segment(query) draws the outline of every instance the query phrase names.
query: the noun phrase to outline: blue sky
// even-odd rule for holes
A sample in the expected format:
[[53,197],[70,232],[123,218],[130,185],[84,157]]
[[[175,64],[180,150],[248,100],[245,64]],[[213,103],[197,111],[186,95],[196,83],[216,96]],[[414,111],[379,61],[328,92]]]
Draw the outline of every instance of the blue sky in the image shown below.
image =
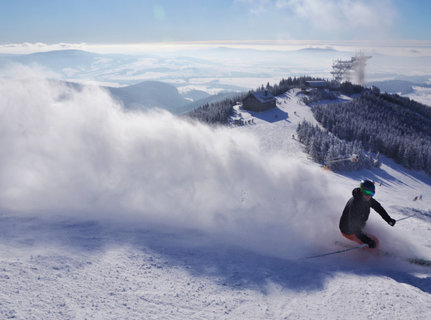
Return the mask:
[[422,0],[246,0],[91,0],[1,0],[0,4],[0,44],[30,42],[57,43],[61,42],[74,43],[131,43],[185,41],[246,40],[335,40],[339,41],[352,40],[431,40],[431,34],[431,1]]

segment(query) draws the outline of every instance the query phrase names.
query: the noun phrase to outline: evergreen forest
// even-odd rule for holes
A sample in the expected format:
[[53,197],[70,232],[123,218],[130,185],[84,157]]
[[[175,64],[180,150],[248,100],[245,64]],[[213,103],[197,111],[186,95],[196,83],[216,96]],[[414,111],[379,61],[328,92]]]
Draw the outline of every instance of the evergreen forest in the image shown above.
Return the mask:
[[[319,129],[310,130],[299,127],[298,132],[306,142],[308,152],[317,161],[323,163],[330,158],[335,158],[346,155],[345,148],[349,148],[348,152],[354,152],[371,156],[371,153],[381,153],[393,159],[407,168],[422,170],[431,175],[431,108],[410,99],[391,94],[381,94],[375,90],[364,90],[360,96],[348,102],[320,105],[314,105],[312,109],[315,119],[327,130],[327,134],[319,133]],[[346,147],[334,141],[335,137],[346,141]],[[315,154],[320,147],[320,153],[318,157]],[[320,145],[308,147],[309,143]],[[307,124],[301,125],[307,127]]]

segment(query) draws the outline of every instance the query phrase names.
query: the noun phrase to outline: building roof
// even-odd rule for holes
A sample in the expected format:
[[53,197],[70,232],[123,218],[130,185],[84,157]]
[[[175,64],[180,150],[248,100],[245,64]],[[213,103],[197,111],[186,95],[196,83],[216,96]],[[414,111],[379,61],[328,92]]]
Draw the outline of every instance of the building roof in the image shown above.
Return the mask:
[[252,93],[259,102],[264,103],[269,102],[275,99],[273,95],[269,92],[266,89],[265,91],[253,92]]
[[306,84],[311,87],[325,87],[327,86],[327,82],[325,81],[316,80],[312,81],[305,81]]

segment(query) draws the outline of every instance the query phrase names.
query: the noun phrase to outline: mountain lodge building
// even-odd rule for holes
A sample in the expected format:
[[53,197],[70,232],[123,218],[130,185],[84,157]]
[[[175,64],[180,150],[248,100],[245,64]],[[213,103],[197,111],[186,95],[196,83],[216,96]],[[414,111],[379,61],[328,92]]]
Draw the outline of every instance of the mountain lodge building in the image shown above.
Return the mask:
[[317,80],[313,81],[305,81],[305,83],[306,87],[313,88],[325,88],[327,87],[327,83],[326,81],[322,81]]
[[243,100],[243,108],[247,110],[260,112],[265,111],[272,108],[276,106],[276,100],[274,96],[266,90],[265,91],[255,92],[250,92]]

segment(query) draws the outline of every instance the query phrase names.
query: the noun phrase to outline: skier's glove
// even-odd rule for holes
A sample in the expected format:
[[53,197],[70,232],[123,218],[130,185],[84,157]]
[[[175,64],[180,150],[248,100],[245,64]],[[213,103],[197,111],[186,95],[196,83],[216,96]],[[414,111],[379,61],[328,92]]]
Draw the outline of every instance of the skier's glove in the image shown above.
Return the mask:
[[370,239],[369,239],[367,243],[369,248],[375,248],[376,246],[376,242],[374,240]]
[[388,223],[390,226],[394,226],[396,222],[396,220],[394,219],[390,219],[388,222]]

